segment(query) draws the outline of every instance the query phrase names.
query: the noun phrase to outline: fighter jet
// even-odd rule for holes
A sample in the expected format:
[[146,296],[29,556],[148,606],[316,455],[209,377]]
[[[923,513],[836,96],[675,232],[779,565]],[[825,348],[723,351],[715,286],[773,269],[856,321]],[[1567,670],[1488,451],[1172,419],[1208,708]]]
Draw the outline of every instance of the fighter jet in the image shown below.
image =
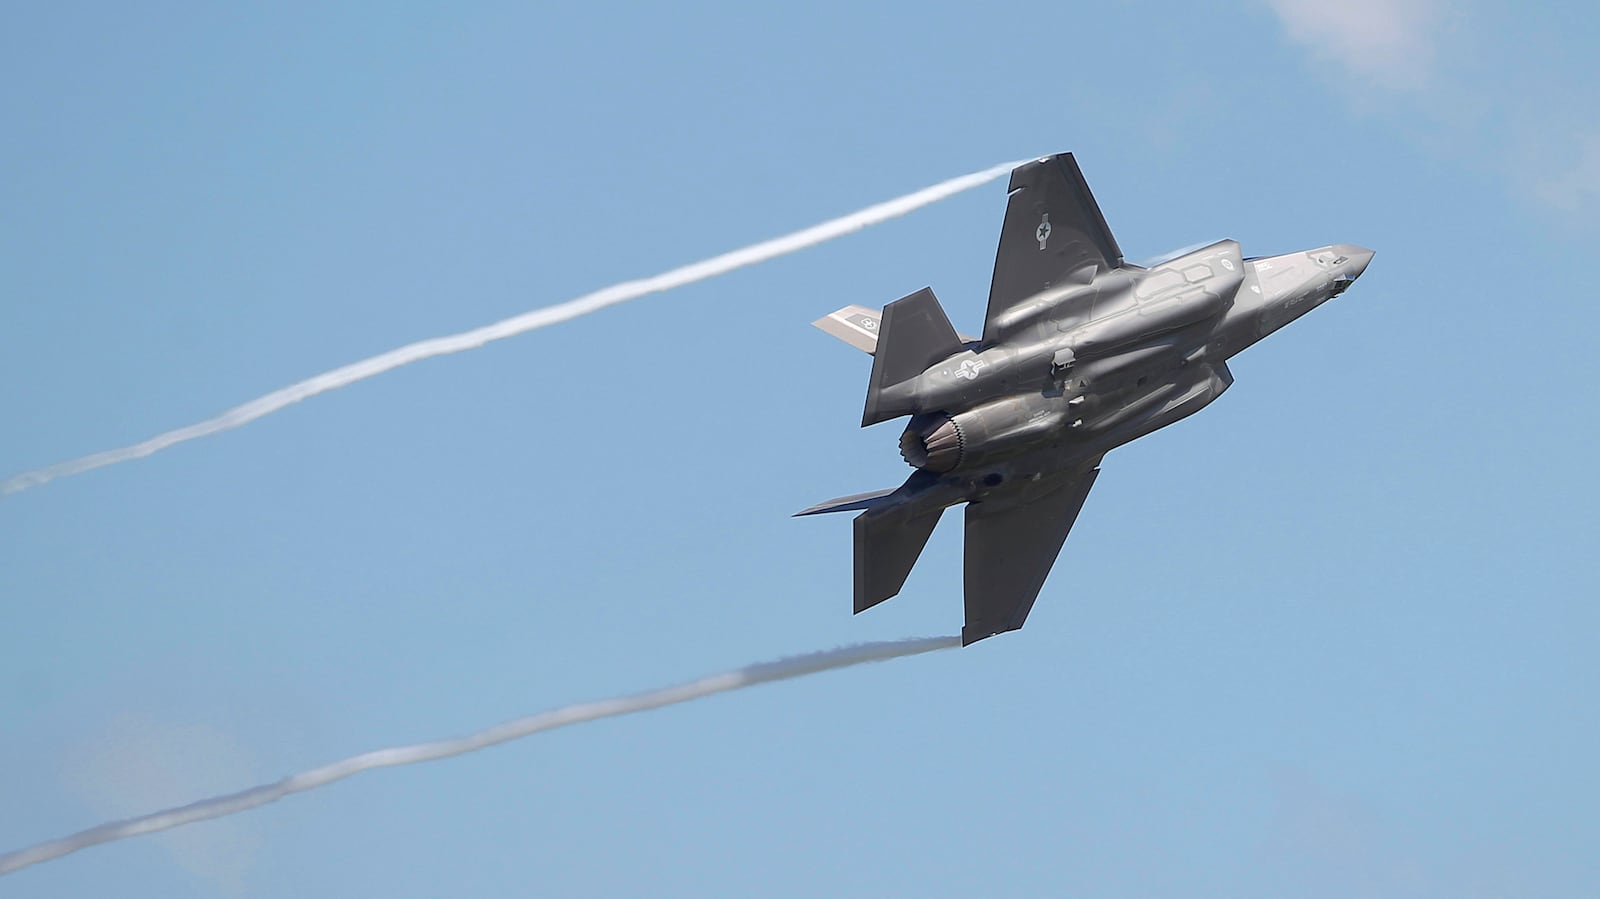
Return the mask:
[[898,488],[840,498],[801,511],[797,515],[860,510],[854,521],[854,608],[857,614],[898,594],[946,507],[965,503],[963,645],[1022,627],[1110,450],[1185,418],[1211,403],[1233,383],[1226,362],[1237,353],[1347,289],[1365,270],[1374,252],[1342,243],[1279,256],[1243,257],[1238,242],[1224,240],[1147,267],[1126,262],[1073,156],[1068,153],[1030,161],[1013,170],[981,339],[959,334],[927,287],[891,303],[880,313],[850,305],[816,321],[816,327],[873,356],[862,427],[910,416],[898,446],[914,473]]

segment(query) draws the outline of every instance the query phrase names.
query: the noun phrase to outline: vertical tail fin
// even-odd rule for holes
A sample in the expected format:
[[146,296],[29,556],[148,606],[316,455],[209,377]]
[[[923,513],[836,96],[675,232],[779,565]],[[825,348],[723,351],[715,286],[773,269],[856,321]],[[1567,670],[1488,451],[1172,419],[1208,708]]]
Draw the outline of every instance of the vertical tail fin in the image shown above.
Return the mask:
[[858,613],[898,594],[952,496],[936,475],[918,469],[898,488],[845,497],[816,505],[795,514],[808,515],[843,511],[866,510],[854,519],[854,611]]
[[854,612],[859,613],[898,594],[931,535],[943,512],[942,507],[910,517],[899,510],[876,513],[869,511],[858,516],[854,521]]
[[925,288],[885,306],[881,321],[862,423],[863,427],[917,411],[914,397],[907,383],[935,363],[961,351],[963,344],[930,288]]

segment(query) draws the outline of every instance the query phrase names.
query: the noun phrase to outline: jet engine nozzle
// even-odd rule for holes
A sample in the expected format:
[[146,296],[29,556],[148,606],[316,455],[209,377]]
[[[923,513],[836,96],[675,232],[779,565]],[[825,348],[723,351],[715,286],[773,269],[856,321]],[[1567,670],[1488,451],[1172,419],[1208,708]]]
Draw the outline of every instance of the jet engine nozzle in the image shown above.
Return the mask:
[[1067,407],[1065,399],[1041,394],[1027,394],[990,402],[958,413],[924,413],[913,416],[900,440],[901,454],[911,466],[938,474],[990,463],[1010,456],[1063,429]]
[[963,455],[963,434],[955,418],[941,413],[914,416],[900,438],[900,453],[907,463],[914,467],[938,473],[948,472],[959,466]]

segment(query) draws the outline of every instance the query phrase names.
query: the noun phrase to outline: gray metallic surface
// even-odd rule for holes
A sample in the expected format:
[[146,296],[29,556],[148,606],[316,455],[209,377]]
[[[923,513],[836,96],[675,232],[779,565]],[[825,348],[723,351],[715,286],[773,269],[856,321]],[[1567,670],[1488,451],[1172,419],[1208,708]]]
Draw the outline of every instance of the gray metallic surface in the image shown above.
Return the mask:
[[1067,475],[1051,488],[1041,484],[1013,487],[1008,495],[966,505],[964,566],[966,622],[962,630],[963,646],[1003,631],[1021,628],[1100,470],[1091,466],[1087,471]]
[[965,644],[1022,626],[1087,496],[1104,453],[1201,410],[1232,385],[1226,359],[1342,292],[1365,271],[1373,251],[1345,243],[1271,257],[1243,258],[1238,243],[1224,239],[1147,268],[1126,263],[1071,153],[1028,162],[1013,171],[981,342],[956,333],[930,288],[888,304],[881,316],[862,306],[845,307],[813,324],[874,357],[862,426],[910,415],[900,439],[901,454],[915,470],[902,487],[832,500],[796,514],[861,511],[855,523],[855,609],[858,613],[898,593],[945,507],[965,502]]

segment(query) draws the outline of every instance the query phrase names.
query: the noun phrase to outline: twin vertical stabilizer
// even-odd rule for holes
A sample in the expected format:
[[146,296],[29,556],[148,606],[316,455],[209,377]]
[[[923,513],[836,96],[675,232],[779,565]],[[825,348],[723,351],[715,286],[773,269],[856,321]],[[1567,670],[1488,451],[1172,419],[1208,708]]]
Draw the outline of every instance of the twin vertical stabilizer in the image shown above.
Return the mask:
[[885,306],[879,330],[862,422],[863,427],[918,411],[911,382],[934,364],[961,351],[962,341],[930,288],[926,288]]

